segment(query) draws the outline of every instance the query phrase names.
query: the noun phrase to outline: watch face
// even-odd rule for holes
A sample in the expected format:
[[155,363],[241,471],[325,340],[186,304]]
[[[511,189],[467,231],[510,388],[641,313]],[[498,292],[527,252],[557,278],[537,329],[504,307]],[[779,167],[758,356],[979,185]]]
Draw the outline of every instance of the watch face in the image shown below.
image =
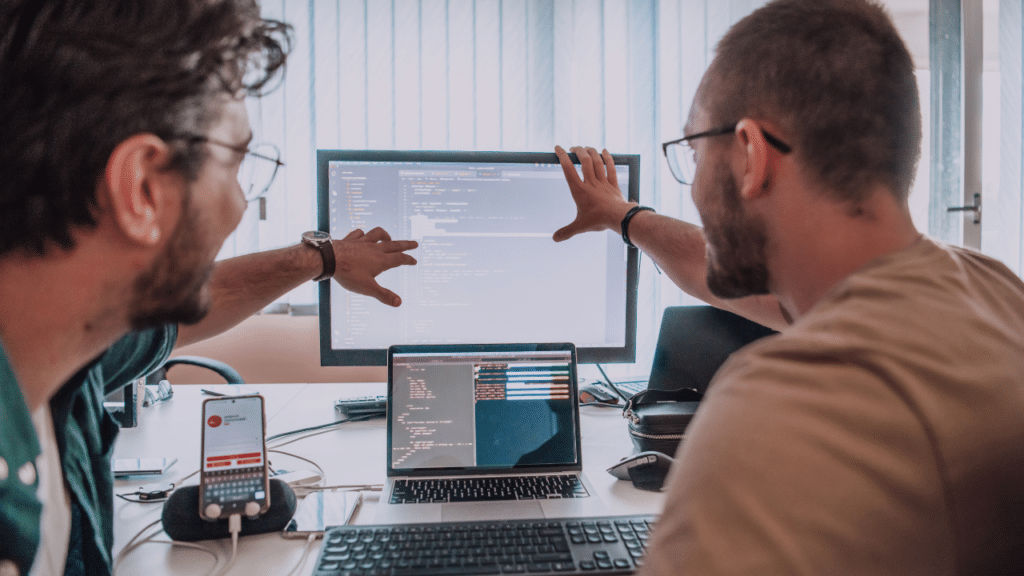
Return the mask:
[[303,234],[303,238],[307,240],[317,242],[326,241],[330,239],[330,235],[326,232],[320,231],[308,231]]

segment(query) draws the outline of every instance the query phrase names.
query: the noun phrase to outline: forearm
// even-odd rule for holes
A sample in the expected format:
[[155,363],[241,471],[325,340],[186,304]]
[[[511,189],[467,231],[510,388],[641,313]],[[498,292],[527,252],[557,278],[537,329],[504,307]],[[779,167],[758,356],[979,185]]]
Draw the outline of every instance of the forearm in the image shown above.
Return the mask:
[[216,263],[209,286],[211,307],[207,316],[196,325],[180,325],[176,347],[187,345],[214,336],[231,328],[268,305],[282,295],[317,276],[322,271],[323,262],[319,252],[303,244],[297,244],[289,247],[256,253],[223,260]]
[[789,324],[783,315],[777,299],[772,295],[754,296],[737,299],[721,299],[712,294],[707,287],[706,274],[706,243],[702,228],[693,224],[647,211],[636,213],[629,225],[630,240],[657,264],[660,269],[684,292],[713,306],[733,312],[776,330],[780,330]]

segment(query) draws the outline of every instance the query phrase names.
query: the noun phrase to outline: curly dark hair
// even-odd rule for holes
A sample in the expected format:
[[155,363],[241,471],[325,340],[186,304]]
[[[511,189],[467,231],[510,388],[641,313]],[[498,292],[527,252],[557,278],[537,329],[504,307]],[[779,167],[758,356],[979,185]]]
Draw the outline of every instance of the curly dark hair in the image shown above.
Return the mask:
[[[219,115],[217,93],[259,95],[266,91],[284,64],[291,45],[291,27],[281,22],[261,18],[256,0],[5,0],[0,6],[0,124],[4,132],[0,148],[0,256],[16,251],[44,256],[50,248],[73,249],[73,229],[96,227],[96,189],[110,155],[118,144],[133,134],[152,133],[171,142],[177,134],[203,131]],[[204,157],[203,147],[185,142],[173,142],[174,157],[167,168],[181,171],[189,180],[194,180]]]
[[922,136],[920,105],[912,57],[883,7],[868,0],[776,0],[759,9],[736,24],[718,44],[716,56],[702,84],[699,97],[715,126],[748,117],[775,120],[787,131],[797,154],[802,158],[818,181],[836,199],[857,206],[877,183],[886,185],[900,201],[906,201],[915,176]]

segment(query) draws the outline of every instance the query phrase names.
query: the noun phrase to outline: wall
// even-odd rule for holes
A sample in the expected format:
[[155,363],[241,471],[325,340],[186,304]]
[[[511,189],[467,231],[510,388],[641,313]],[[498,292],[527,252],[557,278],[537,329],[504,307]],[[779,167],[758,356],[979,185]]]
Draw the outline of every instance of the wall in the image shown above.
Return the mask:
[[[253,316],[232,329],[216,337],[177,350],[172,356],[189,355],[204,356],[225,362],[237,369],[247,383],[322,382],[384,382],[387,378],[386,367],[320,367],[318,316],[293,316],[273,314]],[[169,380],[173,383],[195,383],[208,384],[223,383],[222,379],[211,371],[197,367],[178,365],[169,370]]]

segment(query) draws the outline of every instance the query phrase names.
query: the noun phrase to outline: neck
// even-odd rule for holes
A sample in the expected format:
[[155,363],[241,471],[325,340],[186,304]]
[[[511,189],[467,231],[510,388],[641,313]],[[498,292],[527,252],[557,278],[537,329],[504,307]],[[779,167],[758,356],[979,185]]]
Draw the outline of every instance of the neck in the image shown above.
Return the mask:
[[109,266],[109,251],[80,246],[70,253],[54,249],[43,258],[12,255],[0,256],[0,341],[17,378],[29,409],[34,410],[49,399],[71,376],[127,332],[129,327],[124,302],[128,301],[130,283],[115,275],[105,278],[97,275],[97,271]]
[[896,200],[888,190],[879,187],[862,205],[855,209],[827,198],[818,191],[809,191],[791,196],[792,204],[783,208],[784,224],[778,221],[768,235],[773,239],[769,259],[773,282],[772,291],[795,319],[806,313],[834,286],[875,259],[907,248],[922,236],[914,226],[907,205]]

